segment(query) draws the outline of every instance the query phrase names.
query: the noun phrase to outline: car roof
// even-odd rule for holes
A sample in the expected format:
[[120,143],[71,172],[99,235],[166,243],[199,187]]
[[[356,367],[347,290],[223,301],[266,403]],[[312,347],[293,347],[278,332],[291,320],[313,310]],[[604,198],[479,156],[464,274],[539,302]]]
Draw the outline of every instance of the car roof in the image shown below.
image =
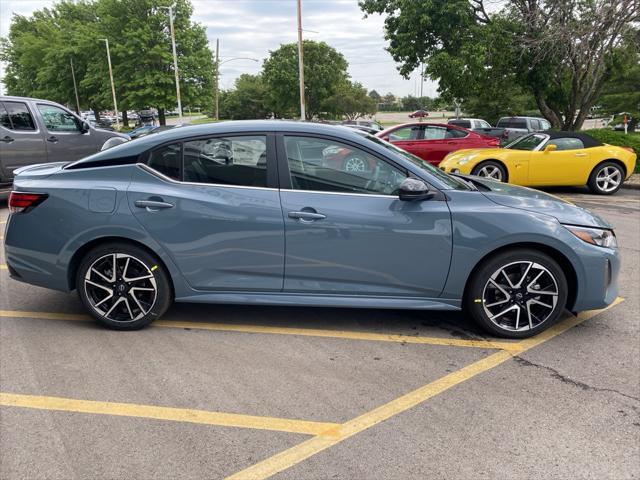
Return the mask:
[[539,132],[549,136],[551,140],[558,138],[575,138],[581,140],[585,148],[589,148],[593,147],[602,146],[603,143],[588,135],[583,133],[578,132],[558,131],[554,131],[546,130],[548,131]]
[[269,132],[280,132],[308,134],[316,134],[340,137],[346,140],[351,140],[361,143],[362,135],[345,126],[296,121],[266,120],[238,120],[196,125],[189,125],[178,128],[170,128],[153,135],[146,136],[98,153],[75,162],[77,164],[99,160],[107,160],[131,156],[136,156],[158,145],[169,143],[173,141],[182,141],[205,136],[225,134],[232,135],[246,133]]
[[31,101],[60,105],[60,104],[54,101],[49,100],[30,97],[12,96],[6,95],[2,95],[4,96],[0,96],[0,101]]

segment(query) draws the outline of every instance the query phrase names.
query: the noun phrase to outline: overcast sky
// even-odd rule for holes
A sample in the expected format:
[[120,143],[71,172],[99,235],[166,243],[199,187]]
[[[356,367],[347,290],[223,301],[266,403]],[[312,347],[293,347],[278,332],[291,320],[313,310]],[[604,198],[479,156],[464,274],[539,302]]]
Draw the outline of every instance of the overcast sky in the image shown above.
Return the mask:
[[[242,73],[257,73],[270,50],[274,50],[281,44],[297,41],[296,0],[192,0],[194,8],[194,20],[206,27],[211,49],[215,49],[216,38],[220,38],[220,53],[223,60],[234,57],[247,57],[259,59],[259,63],[248,60],[233,61],[221,66],[221,87],[230,88],[236,77]],[[324,41],[342,53],[348,61],[351,78],[362,83],[368,89],[376,89],[381,95],[390,92],[401,96],[418,93],[420,88],[419,75],[416,71],[408,81],[397,74],[396,65],[385,49],[387,43],[384,38],[383,18],[377,15],[365,19],[357,4],[357,0],[302,0],[304,38]],[[53,4],[53,0],[0,0],[0,36],[7,36],[12,14],[29,15],[34,11]],[[437,86],[434,82],[424,81],[424,95],[435,96]]]

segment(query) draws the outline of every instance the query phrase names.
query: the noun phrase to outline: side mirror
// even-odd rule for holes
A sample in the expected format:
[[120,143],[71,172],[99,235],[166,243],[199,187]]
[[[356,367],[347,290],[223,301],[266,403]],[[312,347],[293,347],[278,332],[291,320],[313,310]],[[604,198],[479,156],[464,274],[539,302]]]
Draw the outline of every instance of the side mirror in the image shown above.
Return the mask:
[[81,133],[86,133],[90,131],[90,126],[88,122],[84,121],[82,121],[81,124]]
[[399,188],[399,199],[403,201],[415,201],[428,199],[433,196],[428,187],[427,184],[420,180],[413,178],[406,178],[401,184]]
[[557,145],[553,144],[548,144],[544,149],[544,151],[545,153],[552,152],[557,150]]

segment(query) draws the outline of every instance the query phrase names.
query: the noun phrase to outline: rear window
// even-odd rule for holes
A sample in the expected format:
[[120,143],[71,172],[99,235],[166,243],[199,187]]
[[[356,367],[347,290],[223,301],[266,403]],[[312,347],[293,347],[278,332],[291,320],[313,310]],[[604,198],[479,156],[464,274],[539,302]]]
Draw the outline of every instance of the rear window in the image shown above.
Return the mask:
[[526,120],[522,119],[514,118],[503,118],[498,121],[497,127],[504,128],[527,129],[527,125]]
[[[26,104],[22,102],[5,101],[4,104],[5,111],[0,113],[0,117],[4,117],[2,121],[2,126],[9,129],[17,131],[32,131],[36,130],[32,116]],[[7,114],[5,118],[3,114]]]
[[471,121],[469,120],[450,120],[448,123],[452,125],[459,126],[465,128],[471,128]]

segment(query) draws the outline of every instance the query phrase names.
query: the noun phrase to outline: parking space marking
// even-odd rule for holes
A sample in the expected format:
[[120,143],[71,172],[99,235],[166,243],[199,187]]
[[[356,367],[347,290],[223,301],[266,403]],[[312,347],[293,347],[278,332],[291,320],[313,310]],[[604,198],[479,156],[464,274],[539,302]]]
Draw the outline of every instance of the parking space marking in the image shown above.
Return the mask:
[[135,404],[85,400],[57,397],[4,393],[0,393],[0,405],[6,407],[13,407],[83,413],[131,417],[211,425],[276,431],[319,436],[320,438],[335,437],[339,434],[339,424],[333,423],[257,416],[190,409]]
[[[306,459],[386,420],[410,409],[443,392],[476,376],[492,369],[513,358],[515,352],[499,351],[443,377],[342,424],[339,429],[340,434],[337,438],[314,437],[268,458],[230,476],[225,480],[260,480],[268,478],[301,462]],[[581,323],[615,306],[624,300],[619,296],[613,303],[604,309],[584,312],[575,317],[570,317],[534,337],[518,342],[521,348],[520,353],[527,351],[563,333]]]
[[[292,335],[351,340],[376,341],[398,343],[477,348],[513,351],[519,351],[520,347],[517,342],[482,340],[471,340],[452,338],[416,336],[352,331],[326,330],[320,329],[233,324],[210,323],[167,320],[156,320],[151,326],[153,327],[218,331],[258,334]],[[0,317],[27,318],[50,320],[88,321],[92,319],[85,315],[44,312],[16,311],[0,310]]]
[[7,270],[7,265],[5,264],[0,264],[0,270]]

